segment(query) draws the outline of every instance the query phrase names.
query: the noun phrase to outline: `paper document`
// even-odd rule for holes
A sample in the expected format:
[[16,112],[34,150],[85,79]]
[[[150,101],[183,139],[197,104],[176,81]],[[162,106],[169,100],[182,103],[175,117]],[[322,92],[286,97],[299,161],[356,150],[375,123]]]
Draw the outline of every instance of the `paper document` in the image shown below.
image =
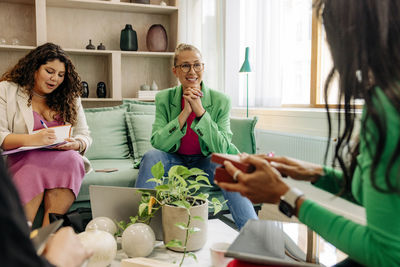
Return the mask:
[[[2,152],[2,155],[6,155],[20,152],[30,150],[32,150],[44,148],[51,148],[66,143],[65,139],[70,137],[71,135],[71,126],[70,124],[68,125],[63,125],[52,127],[47,128],[50,129],[54,129],[57,138],[55,142],[54,143],[49,145],[35,146],[25,146],[14,149],[8,150]],[[33,134],[34,134],[44,129],[40,129],[40,130],[33,131],[32,135]]]

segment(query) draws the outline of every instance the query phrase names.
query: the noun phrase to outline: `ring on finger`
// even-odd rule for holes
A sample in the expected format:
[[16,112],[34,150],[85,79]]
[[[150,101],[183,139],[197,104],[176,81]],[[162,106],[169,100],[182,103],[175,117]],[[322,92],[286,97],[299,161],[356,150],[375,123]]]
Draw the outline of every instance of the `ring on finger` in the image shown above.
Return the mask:
[[234,174],[233,175],[233,180],[236,181],[237,181],[237,179],[238,175],[242,172],[240,170],[236,170]]

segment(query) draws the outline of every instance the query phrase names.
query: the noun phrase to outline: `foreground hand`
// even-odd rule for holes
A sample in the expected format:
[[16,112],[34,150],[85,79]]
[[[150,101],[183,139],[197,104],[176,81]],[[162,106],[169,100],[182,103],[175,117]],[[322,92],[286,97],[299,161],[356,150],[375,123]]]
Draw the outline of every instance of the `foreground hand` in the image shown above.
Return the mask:
[[74,150],[79,151],[80,147],[80,143],[73,138],[67,138],[64,140],[68,142],[65,144],[54,147],[54,149],[65,150]]
[[[243,196],[248,198],[254,203],[278,203],[280,200],[280,196],[284,194],[289,188],[281,179],[280,173],[265,160],[257,156],[247,155],[241,158],[243,162],[253,165],[256,169],[251,173],[246,173],[240,172],[237,176],[237,183],[217,183],[221,188],[230,191],[238,192]],[[233,176],[238,169],[232,165],[229,161],[225,161],[224,164],[228,173]]]
[[44,129],[32,135],[31,144],[29,145],[48,145],[53,144],[56,140],[57,138],[54,129]]
[[70,267],[81,266],[83,262],[91,256],[93,253],[84,248],[77,236],[71,227],[63,227],[48,241],[45,249],[43,254],[49,262],[59,267]]
[[316,164],[291,158],[287,157],[278,157],[280,156],[269,157],[265,155],[258,155],[256,156],[266,160],[284,176],[288,176],[296,180],[301,180],[305,181],[316,182],[323,174],[323,169],[321,165]]

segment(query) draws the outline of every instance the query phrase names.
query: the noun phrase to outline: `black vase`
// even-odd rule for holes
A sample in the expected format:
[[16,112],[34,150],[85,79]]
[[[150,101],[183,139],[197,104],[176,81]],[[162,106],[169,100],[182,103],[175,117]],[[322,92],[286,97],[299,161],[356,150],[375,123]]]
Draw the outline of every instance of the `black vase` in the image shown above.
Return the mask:
[[82,84],[82,98],[87,98],[89,95],[89,86],[87,82],[86,81],[82,81],[81,86]]
[[120,44],[120,49],[124,51],[137,51],[138,49],[138,44],[136,31],[131,28],[133,27],[129,24],[126,24],[125,28],[122,31],[121,29]]
[[106,96],[106,86],[104,82],[99,82],[97,85],[97,91],[96,91],[98,99],[99,98],[105,98]]
[[95,49],[95,47],[91,42],[91,40],[89,40],[89,43],[86,47],[86,49],[93,50]]

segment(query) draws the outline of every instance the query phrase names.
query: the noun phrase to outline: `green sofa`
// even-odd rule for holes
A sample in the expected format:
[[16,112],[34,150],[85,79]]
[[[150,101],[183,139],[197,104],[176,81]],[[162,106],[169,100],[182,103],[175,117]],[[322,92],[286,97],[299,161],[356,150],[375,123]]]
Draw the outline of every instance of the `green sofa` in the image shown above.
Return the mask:
[[[100,185],[113,186],[134,187],[138,172],[138,167],[141,158],[145,152],[152,148],[150,142],[151,128],[154,120],[155,108],[154,103],[142,102],[131,100],[124,100],[123,105],[113,107],[84,109],[93,140],[93,144],[89,149],[86,154],[92,165],[94,171],[86,175],[83,181],[79,195],[70,210],[73,210],[79,207],[90,207],[89,196],[89,185]],[[233,133],[232,141],[238,148],[242,152],[255,153],[256,148],[254,130],[257,118],[231,118],[231,129]],[[210,197],[216,196],[222,200],[222,195],[217,186],[209,190]],[[115,168],[119,170],[113,172],[95,172],[102,169]]]

